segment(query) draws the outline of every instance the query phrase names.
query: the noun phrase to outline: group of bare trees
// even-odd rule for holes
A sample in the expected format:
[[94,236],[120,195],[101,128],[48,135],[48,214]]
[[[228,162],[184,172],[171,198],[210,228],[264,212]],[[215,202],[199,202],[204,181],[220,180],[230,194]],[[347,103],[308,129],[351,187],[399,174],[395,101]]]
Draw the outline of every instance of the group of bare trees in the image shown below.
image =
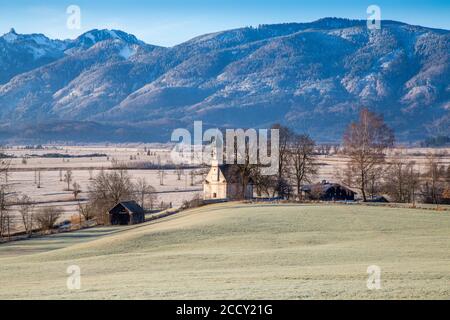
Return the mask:
[[0,238],[4,238],[5,236],[9,237],[11,233],[11,224],[12,217],[8,209],[8,204],[10,196],[10,192],[8,183],[9,165],[9,161],[1,159],[0,166]]
[[289,160],[293,178],[295,181],[296,191],[300,198],[302,194],[301,190],[301,186],[307,183],[311,183],[313,178],[317,175],[317,167],[315,164],[314,156],[314,152],[315,142],[307,135],[295,135],[291,146],[289,154]]
[[[36,207],[32,199],[26,195],[17,196],[12,187],[8,182],[7,176],[9,171],[9,162],[3,160],[0,164],[0,239],[8,238],[8,240],[21,224],[26,235],[30,237],[38,230],[45,232],[52,230],[59,217],[63,214],[63,210],[57,207]],[[12,215],[10,208],[13,204],[17,206],[18,215]]]
[[301,201],[302,194],[301,189],[303,185],[310,184],[317,175],[319,165],[316,160],[316,155],[327,155],[333,152],[339,152],[348,159],[345,168],[339,169],[335,176],[341,183],[352,189],[357,189],[363,201],[373,201],[385,194],[392,202],[415,203],[420,196],[420,201],[430,203],[442,203],[450,201],[450,166],[440,165],[437,156],[432,154],[428,155],[425,170],[419,171],[416,163],[410,160],[407,154],[387,159],[387,153],[393,149],[395,139],[393,130],[387,126],[382,116],[363,107],[360,112],[358,120],[349,124],[344,132],[342,148],[334,145],[318,146],[307,134],[297,134],[290,129],[279,124],[275,124],[271,128],[279,130],[279,147],[278,170],[277,174],[271,176],[261,175],[261,165],[251,165],[248,160],[238,166],[242,182],[253,180],[258,197],[264,195],[271,197],[277,196],[288,199],[294,195]]
[[424,202],[429,203],[437,204],[441,203],[445,203],[450,204],[450,165],[446,167],[439,164],[438,157],[434,154],[429,154],[427,161],[427,167],[425,172],[422,176],[423,181],[420,186],[420,193]]
[[40,230],[44,232],[48,232],[52,230],[54,227],[56,223],[64,213],[63,209],[59,207],[55,207],[51,206],[53,207],[42,207],[37,210],[36,215],[36,221],[38,226]]
[[405,160],[401,158],[391,161],[386,168],[383,177],[384,181],[381,185],[380,191],[385,193],[390,197],[391,201],[401,203],[416,203],[416,196],[420,181],[420,174],[415,168],[415,163],[412,161]]
[[89,201],[85,204],[79,204],[79,211],[86,221],[96,217],[98,223],[104,224],[107,223],[106,212],[119,202],[127,200],[135,200],[145,209],[153,210],[157,201],[157,196],[155,188],[149,184],[144,178],[139,178],[134,184],[128,171],[124,169],[109,171],[101,170],[92,180],[89,187]]
[[139,178],[135,184],[134,183],[134,188],[135,196],[138,200],[138,202],[142,208],[147,208],[151,210],[153,210],[155,206],[157,199],[156,193],[156,189],[147,182],[145,178]]
[[[279,135],[279,145],[278,150],[279,154],[278,161],[278,169],[276,173],[272,175],[262,174],[263,166],[256,164],[252,164],[249,158],[248,145],[247,141],[244,155],[242,155],[244,162],[236,164],[240,180],[242,185],[243,198],[246,187],[251,178],[255,187],[258,196],[279,197],[289,198],[294,195],[293,189],[298,197],[301,197],[301,188],[303,184],[311,182],[314,177],[317,173],[317,166],[315,162],[314,156],[316,152],[316,143],[306,134],[296,134],[289,128],[276,123],[271,129],[278,129]],[[235,141],[235,153],[237,152],[237,141]],[[239,156],[235,154],[235,157]]]
[[394,146],[394,131],[388,127],[381,116],[366,109],[361,109],[359,121],[350,124],[345,132],[343,141],[344,153],[349,159],[347,167],[341,180],[348,186],[360,190],[363,200],[374,199],[375,195],[386,194],[392,202],[409,203],[415,203],[419,195],[422,202],[438,204],[450,200],[446,193],[450,185],[450,166],[440,165],[436,154],[428,154],[424,172],[418,171],[416,163],[408,159],[408,155],[399,154],[390,161],[386,161],[386,151]]
[[414,204],[418,201],[425,203],[436,204],[450,203],[450,166],[446,166],[439,163],[440,155],[431,153],[427,155],[426,161],[421,171],[419,170],[420,166],[416,162],[409,160],[407,155],[398,155],[383,166],[379,168],[380,175],[375,179],[376,189],[379,194],[386,194],[392,202],[405,203],[410,203]]
[[374,191],[374,182],[380,170],[380,166],[385,164],[386,150],[394,146],[394,135],[393,130],[386,125],[382,117],[366,109],[362,109],[359,117],[359,121],[351,123],[347,128],[344,134],[343,140],[344,154],[348,156],[349,160],[345,175],[345,181],[348,186],[359,189],[362,195],[363,201],[367,201],[368,188]]
[[[89,201],[85,203],[79,201],[78,206],[78,211],[81,218],[80,222],[95,219],[101,224],[107,222],[106,215],[107,210],[118,202],[126,200],[135,200],[144,208],[153,210],[157,202],[157,197],[155,188],[149,184],[144,178],[139,178],[136,182],[132,182],[131,177],[127,171],[123,169],[108,171],[101,170],[90,182],[89,191]],[[5,162],[0,168],[0,238],[9,238],[11,234],[15,231],[14,227],[22,226],[25,234],[31,237],[35,232],[40,231],[45,233],[53,230],[54,226],[64,213],[63,209],[55,206],[37,207],[31,198],[25,194],[15,198],[4,178],[7,171]],[[67,184],[68,190],[72,191],[76,200],[81,191],[80,186],[74,181],[71,190],[69,187],[74,178],[71,171],[68,169],[64,175],[64,180]],[[9,209],[12,204],[16,205],[18,214],[14,219]]]

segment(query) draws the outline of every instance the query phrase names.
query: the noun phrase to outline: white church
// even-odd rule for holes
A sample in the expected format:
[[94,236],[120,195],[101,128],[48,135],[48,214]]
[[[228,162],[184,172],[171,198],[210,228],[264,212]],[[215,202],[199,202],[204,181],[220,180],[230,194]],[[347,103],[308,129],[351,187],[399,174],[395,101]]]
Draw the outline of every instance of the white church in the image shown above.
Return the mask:
[[253,182],[250,178],[245,187],[245,192],[243,192],[243,187],[242,178],[240,174],[238,165],[234,164],[219,164],[218,160],[213,159],[211,163],[211,168],[204,181],[203,186],[204,200],[234,200],[251,199],[253,196]]

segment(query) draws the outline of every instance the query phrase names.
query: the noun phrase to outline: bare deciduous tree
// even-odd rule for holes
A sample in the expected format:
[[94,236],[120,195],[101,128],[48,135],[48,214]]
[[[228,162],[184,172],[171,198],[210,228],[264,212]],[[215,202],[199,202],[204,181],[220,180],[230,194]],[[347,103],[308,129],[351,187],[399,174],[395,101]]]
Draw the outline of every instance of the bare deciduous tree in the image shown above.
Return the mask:
[[70,185],[73,179],[73,174],[72,170],[68,169],[64,175],[64,180],[67,184],[67,191],[70,191]]
[[95,209],[97,213],[98,223],[104,223],[107,221],[105,215],[109,209],[120,201],[129,200],[134,200],[135,198],[133,187],[133,184],[127,170],[121,169],[110,172],[105,172],[103,169],[91,182],[89,188],[89,200],[91,204]]
[[175,170],[177,176],[177,180],[179,181],[181,180],[181,176],[182,176],[184,172],[182,167],[178,165]]
[[37,186],[37,188],[41,188],[41,171],[42,170],[38,169],[35,172],[35,178]]
[[278,176],[278,180],[281,181],[286,173],[286,168],[288,164],[289,160],[289,150],[294,134],[290,128],[278,124],[274,124],[270,129],[279,129],[279,143]]
[[[95,216],[96,215],[95,208],[90,202],[82,204],[83,203],[78,202],[78,211],[79,215],[83,217],[84,221],[88,221],[93,219]],[[80,225],[81,223],[81,218],[80,220]]]
[[192,170],[189,172],[190,176],[190,186],[194,186],[195,176],[195,172],[196,171]]
[[34,210],[34,206],[32,201],[30,197],[26,195],[24,195],[19,199],[19,203],[18,210],[20,214],[23,226],[27,235],[30,237],[32,236],[33,229],[35,225],[36,221],[35,220]]
[[421,186],[421,191],[422,197],[424,202],[428,203],[439,204],[442,202],[444,192],[446,187],[449,183],[446,180],[446,171],[444,166],[439,164],[439,160],[437,155],[433,154],[427,154],[427,170],[423,176],[424,182]]
[[261,168],[257,167],[254,171],[252,176],[257,196],[262,196],[263,194],[268,197],[272,197],[275,196],[277,184],[277,177],[273,175],[265,175],[261,173]]
[[401,158],[392,161],[386,169],[385,173],[383,191],[390,197],[392,201],[402,203],[415,203],[415,196],[419,182],[419,173],[414,169],[415,163],[412,161],[407,161]]
[[36,214],[36,221],[38,225],[43,232],[47,232],[52,230],[55,224],[64,212],[62,208],[56,207],[41,207],[43,208],[39,208]]
[[315,142],[307,135],[295,135],[290,149],[289,150],[289,157],[290,167],[292,171],[297,191],[297,195],[301,198],[301,186],[306,182],[310,183],[312,178],[317,174],[317,169],[314,162],[314,156]]
[[10,166],[10,162],[9,160],[1,159],[0,166],[0,179],[2,183],[6,183],[7,184],[8,182]]
[[158,175],[160,182],[161,187],[163,184],[164,186],[164,180],[166,173],[164,170],[165,169],[159,169],[158,171]]
[[146,209],[147,207],[151,210],[153,210],[154,206],[155,205],[157,200],[156,189],[152,186],[148,184],[145,178],[139,178],[135,184],[134,188],[135,190],[136,196],[139,200],[139,202],[142,208]]
[[380,193],[382,189],[382,185],[383,167],[382,165],[378,165],[380,166],[375,166],[367,172],[367,181],[366,186],[367,192],[371,199],[375,199],[376,195]]
[[[258,167],[258,163],[252,163],[251,158],[251,150],[254,150],[252,143],[256,143],[249,137],[245,137],[241,142],[235,134],[234,136],[226,137],[233,139],[230,141],[225,141],[227,147],[234,151],[231,153],[234,154],[234,159],[227,159],[228,164],[233,164],[232,169],[237,176],[239,176],[240,188],[240,198],[244,199],[246,197],[247,187],[250,181],[255,174]],[[239,142],[243,145],[238,146]]]
[[0,238],[6,238],[10,241],[11,234],[13,231],[13,217],[9,210],[5,209],[0,209]]
[[76,182],[74,182],[72,186],[72,192],[75,200],[77,200],[78,196],[82,191],[79,184]]
[[8,182],[8,178],[10,163],[9,161],[1,160],[0,165],[0,238],[7,236],[9,240],[12,229],[12,216],[8,209],[9,209],[9,205],[11,194],[11,186]]
[[367,201],[367,190],[370,172],[373,172],[374,168],[383,164],[385,160],[385,153],[386,149],[393,146],[394,140],[394,135],[393,130],[388,127],[381,116],[365,108],[360,111],[359,121],[351,123],[347,128],[344,134],[343,140],[344,144],[344,152],[349,158],[348,169],[351,174],[351,182],[352,186],[356,187],[362,192],[363,201]]

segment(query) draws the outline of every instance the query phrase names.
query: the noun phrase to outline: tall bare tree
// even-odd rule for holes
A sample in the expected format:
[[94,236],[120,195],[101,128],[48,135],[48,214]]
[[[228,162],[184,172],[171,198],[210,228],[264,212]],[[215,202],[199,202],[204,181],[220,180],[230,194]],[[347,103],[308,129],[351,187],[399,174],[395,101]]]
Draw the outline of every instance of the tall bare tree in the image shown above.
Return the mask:
[[78,196],[82,191],[80,185],[76,182],[74,182],[72,186],[72,193],[74,197],[75,200],[77,200]]
[[343,136],[344,148],[344,152],[349,158],[348,169],[352,174],[351,184],[362,192],[363,201],[367,201],[367,190],[369,179],[369,175],[375,167],[382,165],[385,160],[385,153],[386,149],[392,147],[394,143],[394,131],[386,125],[381,115],[372,112],[365,108],[360,111],[359,117],[359,121],[351,123],[347,128]]
[[94,206],[97,213],[98,223],[106,222],[105,215],[107,210],[119,202],[126,200],[135,200],[135,195],[131,178],[127,170],[121,169],[109,172],[105,172],[105,170],[101,170],[90,183],[89,190],[89,201]]
[[[93,205],[93,204],[89,202],[85,203],[78,202],[78,212],[80,216],[81,217],[83,217],[84,221],[88,221],[93,219],[94,218],[96,214],[95,209],[96,209]],[[82,223],[81,218],[80,219],[80,226]]]
[[8,178],[10,165],[10,162],[7,160],[0,159],[0,221],[0,238],[6,237],[5,235],[9,238],[11,233],[12,225],[12,216],[9,209],[10,200],[12,192],[11,191],[11,186],[8,182]]
[[[225,141],[227,147],[232,148],[234,156],[233,160],[227,158],[227,163],[234,165],[230,170],[234,170],[233,174],[239,177],[240,187],[240,198],[244,199],[246,195],[247,187],[255,172],[258,167],[258,163],[252,163],[251,157],[255,155],[251,155],[252,150],[254,150],[252,143],[256,142],[251,140],[251,138],[246,136],[241,142],[237,136],[227,136],[228,139],[232,138],[233,140],[229,141]],[[242,142],[242,147],[237,145]]]
[[68,169],[64,175],[64,180],[67,184],[67,191],[70,191],[70,186],[73,179],[73,173],[71,169]]
[[41,170],[39,169],[37,169],[37,174],[36,172],[37,176],[37,188],[41,188]]
[[394,202],[405,203],[414,203],[420,177],[419,172],[414,168],[416,163],[400,158],[392,161],[391,162],[386,169],[384,175],[384,183],[383,190]]
[[61,216],[64,212],[62,208],[56,207],[43,207],[39,208],[36,214],[36,221],[41,230],[45,232],[51,231],[57,221]]
[[254,171],[252,176],[257,196],[262,196],[263,194],[268,197],[274,197],[276,192],[277,184],[277,176],[271,175],[266,175],[261,173],[261,167],[258,166]]
[[23,195],[23,196],[19,198],[19,203],[18,210],[20,214],[23,226],[26,233],[29,237],[31,237],[35,223],[36,225],[34,210],[34,205],[30,197],[26,195]]
[[370,197],[372,199],[378,194],[381,192],[382,188],[383,169],[383,165],[377,165],[379,166],[375,166],[370,170],[368,170],[367,175],[366,190],[367,193]]
[[135,184],[134,187],[136,195],[142,208],[150,208],[150,210],[153,210],[154,206],[155,205],[157,200],[156,189],[152,186],[148,184],[145,178],[139,178]]
[[184,172],[182,166],[178,165],[177,164],[175,171],[175,172],[177,176],[177,180],[179,181],[181,180],[181,176],[182,176]]
[[421,192],[423,201],[427,203],[440,204],[442,200],[446,185],[448,186],[448,181],[446,181],[446,170],[444,166],[439,163],[439,157],[435,154],[431,153],[427,155],[427,169],[423,176],[423,183],[421,186]]
[[161,187],[163,184],[164,186],[164,180],[166,173],[164,170],[165,169],[159,169],[158,171],[158,175],[160,182]]
[[281,181],[286,171],[289,160],[289,149],[292,142],[292,138],[294,134],[290,128],[280,125],[282,124],[276,124],[272,125],[271,129],[279,129],[279,143],[278,176],[278,180]]
[[3,238],[8,232],[9,212],[8,213],[7,202],[7,195],[6,186],[2,184],[1,186],[0,184],[0,238]]
[[301,186],[306,182],[310,183],[312,178],[317,174],[317,169],[314,162],[314,158],[315,142],[307,135],[295,135],[292,140],[292,144],[289,150],[289,160],[292,169],[298,196],[301,197]]

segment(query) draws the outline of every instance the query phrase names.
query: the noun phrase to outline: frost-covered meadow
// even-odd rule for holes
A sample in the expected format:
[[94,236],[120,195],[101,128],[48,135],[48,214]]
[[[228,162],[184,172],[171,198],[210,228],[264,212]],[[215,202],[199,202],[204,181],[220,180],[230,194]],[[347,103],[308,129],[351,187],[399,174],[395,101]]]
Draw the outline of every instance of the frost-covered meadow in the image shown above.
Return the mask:
[[[170,163],[170,149],[164,148],[137,146],[133,147],[123,146],[110,147],[106,146],[54,146],[43,149],[25,149],[18,147],[4,150],[8,154],[13,155],[17,158],[8,159],[10,166],[8,174],[8,184],[12,192],[18,197],[22,195],[28,195],[37,206],[57,206],[63,208],[65,213],[62,219],[67,219],[78,212],[78,203],[86,201],[88,189],[93,177],[101,170],[110,170],[115,165],[125,164],[130,166],[144,164],[164,165]],[[202,190],[202,175],[194,176],[194,184],[191,185],[191,169],[184,169],[180,177],[174,169],[165,169],[162,184],[159,169],[130,169],[128,170],[134,181],[140,178],[145,178],[147,182],[155,188],[158,196],[157,204],[164,202],[175,207],[179,206],[186,200],[190,200]],[[71,190],[74,181],[80,186],[81,192],[75,199],[72,191],[67,190],[68,185],[64,178],[67,170],[71,170],[73,179],[70,186]],[[65,158],[50,158],[38,157],[50,153],[72,156]],[[75,157],[74,156],[103,154],[107,156]],[[17,211],[13,205],[12,212]]]
[[[58,206],[64,209],[65,214],[61,219],[69,219],[72,215],[77,214],[78,202],[86,201],[88,188],[91,179],[102,169],[109,169],[116,164],[139,165],[145,163],[164,165],[173,162],[170,153],[171,148],[167,145],[124,144],[124,145],[46,146],[42,149],[26,149],[20,146],[8,148],[4,152],[15,157],[10,160],[10,168],[8,176],[8,183],[16,196],[27,195],[39,206]],[[190,169],[184,170],[179,181],[177,172],[172,169],[164,170],[163,186],[157,169],[133,169],[128,171],[134,179],[143,178],[156,189],[158,197],[158,204],[162,201],[175,207],[179,207],[185,200],[190,200],[196,195],[202,195],[202,182],[203,176],[200,174],[195,176],[193,186],[191,181]],[[316,181],[326,180],[335,181],[339,178],[339,172],[347,164],[347,159],[339,155],[319,155],[316,160],[319,170]],[[415,161],[418,169],[423,173],[426,168],[426,154],[430,152],[447,152],[447,156],[441,159],[441,163],[450,165],[450,149],[435,149],[413,148],[411,149],[398,149],[391,151],[387,161],[396,157],[400,152],[406,155],[409,160]],[[75,201],[72,191],[67,191],[67,184],[64,180],[64,175],[68,169],[72,171],[73,181],[80,185],[82,192]],[[62,157],[54,158],[45,158],[43,155],[52,153],[58,154]],[[78,157],[96,154],[106,156]],[[12,213],[16,208],[12,207]]]
[[[443,211],[350,205],[280,205],[229,203],[189,210],[168,217],[134,226],[96,228],[4,244],[0,248],[0,299],[450,299],[450,254],[448,245],[450,241],[450,211]],[[70,275],[67,271],[68,266],[78,266],[81,273],[81,286],[79,290],[70,290],[67,284]],[[380,289],[367,288],[368,266],[378,266],[380,271]]]

